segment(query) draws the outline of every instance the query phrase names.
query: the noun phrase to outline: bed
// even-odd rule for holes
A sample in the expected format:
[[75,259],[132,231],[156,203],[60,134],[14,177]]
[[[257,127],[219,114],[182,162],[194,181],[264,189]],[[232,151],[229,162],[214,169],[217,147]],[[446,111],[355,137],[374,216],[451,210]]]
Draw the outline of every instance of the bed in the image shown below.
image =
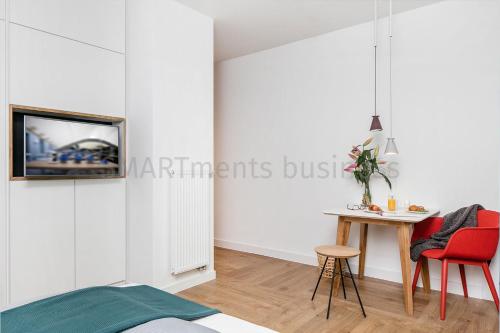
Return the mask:
[[[221,313],[216,314],[212,315],[193,321],[193,322],[206,327],[214,330],[221,333],[236,333],[234,332],[243,333],[276,333],[278,332],[269,329],[232,316]],[[138,285],[134,283],[130,283],[117,287],[124,288]]]
[[[133,293],[142,288],[149,292],[153,292],[150,297],[147,293],[140,296],[150,301],[150,305],[158,305],[158,299],[154,299],[155,295],[175,300],[169,310],[174,310],[171,315],[158,315],[150,320],[145,318],[138,326],[132,323],[125,329],[113,330],[114,332],[139,333],[168,333],[172,332],[181,333],[211,333],[215,332],[226,333],[271,333],[275,331],[259,326],[238,318],[221,313],[215,309],[208,308],[202,305],[182,299],[171,294],[165,293],[153,288],[136,284],[129,284],[115,287],[100,287],[88,288],[47,298],[24,304],[18,304],[2,310],[4,315],[0,320],[2,333],[31,331],[30,326],[34,327],[40,324],[40,313],[35,311],[35,315],[31,316],[32,322],[19,329],[16,323],[26,320],[16,320],[12,313],[17,313],[17,318],[26,318],[25,314],[32,312],[36,309],[50,308],[46,317],[50,317],[54,313],[58,313],[60,317],[55,321],[66,322],[66,328],[70,322],[73,326],[73,320],[69,320],[59,313],[67,310],[72,312],[69,319],[76,318],[75,322],[79,322],[69,330],[60,330],[66,332],[91,332],[95,331],[88,320],[84,319],[87,311],[91,314],[93,307],[88,307],[80,292],[85,293],[88,289],[97,290],[102,289],[115,294]],[[104,311],[96,311],[103,316],[96,321],[119,317],[129,318],[127,314],[128,306],[122,306],[118,303],[103,296],[102,303],[109,307]],[[183,317],[183,313],[180,309],[186,308],[186,304],[192,315]],[[43,330],[36,330],[36,332],[46,332]],[[74,298],[68,300],[68,295]],[[74,301],[77,297],[81,301]],[[95,296],[92,302],[96,302]],[[101,298],[97,299],[100,304]],[[46,320],[50,323],[55,322]]]

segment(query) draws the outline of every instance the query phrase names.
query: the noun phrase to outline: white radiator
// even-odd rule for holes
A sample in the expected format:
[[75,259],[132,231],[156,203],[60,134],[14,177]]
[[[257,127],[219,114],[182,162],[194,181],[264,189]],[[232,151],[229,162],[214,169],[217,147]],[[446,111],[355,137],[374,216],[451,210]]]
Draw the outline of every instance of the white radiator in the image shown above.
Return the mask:
[[211,205],[212,200],[211,177],[210,173],[206,173],[184,172],[183,174],[173,173],[170,179],[170,242],[171,246],[170,256],[171,270],[172,274],[178,274],[199,268],[205,268],[209,265],[211,250],[210,244],[211,224],[211,218],[212,214]]

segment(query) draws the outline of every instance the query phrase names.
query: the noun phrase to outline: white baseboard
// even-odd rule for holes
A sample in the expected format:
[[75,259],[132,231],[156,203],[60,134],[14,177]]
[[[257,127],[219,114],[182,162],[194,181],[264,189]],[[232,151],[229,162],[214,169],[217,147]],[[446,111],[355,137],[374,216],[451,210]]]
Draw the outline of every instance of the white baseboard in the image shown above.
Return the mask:
[[215,270],[209,270],[201,273],[186,277],[177,281],[172,282],[167,285],[159,288],[170,293],[177,293],[181,291],[185,290],[210,281],[216,279],[216,274]]
[[[262,247],[250,244],[217,239],[215,239],[215,246],[228,249],[261,255],[280,259],[315,266],[317,265],[317,257],[309,255],[270,248]],[[398,283],[402,283],[401,272],[399,269],[393,270],[365,265],[365,276],[371,277]],[[468,282],[468,293],[470,297],[491,300],[491,296],[484,293],[481,285],[475,284]],[[463,295],[462,285],[460,281],[456,281],[448,280],[448,293]],[[440,291],[441,282],[440,277],[431,275],[431,289]],[[358,264],[353,262],[350,266],[354,273],[358,272]],[[423,286],[419,280],[418,286]]]
[[316,265],[317,261],[316,257],[304,254],[296,253],[275,249],[261,247],[249,244],[229,241],[215,239],[215,247],[219,247],[238,251],[256,254],[290,261],[304,264],[309,265]]

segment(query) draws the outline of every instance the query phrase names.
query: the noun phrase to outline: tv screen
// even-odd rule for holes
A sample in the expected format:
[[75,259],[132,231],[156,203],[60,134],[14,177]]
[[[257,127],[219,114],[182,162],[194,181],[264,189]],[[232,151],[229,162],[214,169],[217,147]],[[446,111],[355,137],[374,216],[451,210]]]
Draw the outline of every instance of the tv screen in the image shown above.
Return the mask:
[[41,117],[37,116],[24,115],[24,131],[25,147],[24,173],[25,177],[36,176],[67,176],[71,177],[86,176],[120,176],[120,128],[116,126],[89,122]]

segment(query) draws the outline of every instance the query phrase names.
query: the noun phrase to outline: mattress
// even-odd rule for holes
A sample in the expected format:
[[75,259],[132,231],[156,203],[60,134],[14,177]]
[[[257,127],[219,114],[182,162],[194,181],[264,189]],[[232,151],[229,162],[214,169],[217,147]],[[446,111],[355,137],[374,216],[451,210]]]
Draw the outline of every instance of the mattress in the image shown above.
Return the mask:
[[236,333],[234,332],[243,333],[277,333],[277,332],[261,326],[256,325],[247,321],[231,316],[221,313],[219,313],[194,321],[196,323],[212,329],[217,331],[221,333]]

